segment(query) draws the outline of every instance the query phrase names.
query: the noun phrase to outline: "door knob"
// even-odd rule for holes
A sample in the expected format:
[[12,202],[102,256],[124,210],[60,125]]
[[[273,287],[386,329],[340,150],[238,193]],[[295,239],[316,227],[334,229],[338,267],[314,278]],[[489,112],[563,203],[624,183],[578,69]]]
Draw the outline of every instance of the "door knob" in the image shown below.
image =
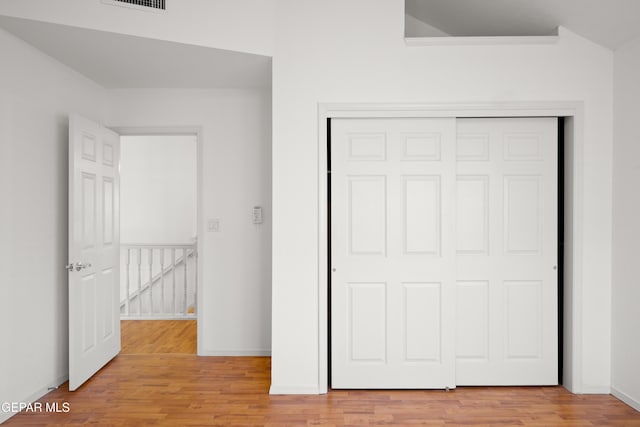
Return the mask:
[[87,268],[91,267],[91,263],[82,263],[78,262],[74,264],[72,263],[66,265],[65,268],[66,269],[70,272],[74,271],[79,271],[85,268]]

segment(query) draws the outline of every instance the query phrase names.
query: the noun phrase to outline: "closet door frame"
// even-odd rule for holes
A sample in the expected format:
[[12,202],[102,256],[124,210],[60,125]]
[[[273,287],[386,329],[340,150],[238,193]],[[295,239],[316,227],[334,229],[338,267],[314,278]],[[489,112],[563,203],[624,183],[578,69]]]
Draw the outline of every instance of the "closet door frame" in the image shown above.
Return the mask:
[[562,384],[573,393],[581,393],[580,379],[582,355],[582,251],[583,231],[582,227],[583,195],[584,107],[582,102],[537,102],[473,104],[333,104],[319,103],[318,108],[318,292],[318,366],[319,393],[327,393],[329,384],[330,337],[329,332],[329,256],[330,244],[328,236],[329,226],[329,190],[330,118],[426,118],[447,117],[454,118],[477,117],[562,117],[564,125],[564,176],[565,188],[564,195],[565,213],[563,218],[565,233],[564,256],[564,271],[563,344],[562,368],[564,373]]

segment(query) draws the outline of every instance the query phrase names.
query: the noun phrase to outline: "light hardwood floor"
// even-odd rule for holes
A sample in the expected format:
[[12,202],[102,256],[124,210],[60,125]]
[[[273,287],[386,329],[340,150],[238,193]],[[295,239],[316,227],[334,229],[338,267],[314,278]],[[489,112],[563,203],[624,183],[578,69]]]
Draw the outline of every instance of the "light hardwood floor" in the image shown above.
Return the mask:
[[561,387],[531,387],[459,388],[450,392],[438,391],[331,391],[328,395],[312,396],[272,396],[268,395],[270,380],[270,359],[265,357],[200,357],[192,355],[147,354],[118,356],[78,391],[68,393],[66,385],[44,397],[41,402],[70,403],[70,413],[21,413],[8,421],[7,425],[149,425],[284,426],[364,426],[368,425],[411,426],[420,425],[443,426],[465,425],[482,426],[640,426],[640,414],[611,396],[601,395],[572,395]]
[[121,320],[121,354],[156,354],[160,353],[197,354],[197,320]]

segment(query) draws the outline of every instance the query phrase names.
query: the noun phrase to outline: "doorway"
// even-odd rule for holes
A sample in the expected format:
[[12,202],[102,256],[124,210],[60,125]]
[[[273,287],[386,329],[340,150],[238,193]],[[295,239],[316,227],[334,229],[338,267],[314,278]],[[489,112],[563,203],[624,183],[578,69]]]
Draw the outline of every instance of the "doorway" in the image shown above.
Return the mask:
[[198,135],[191,133],[179,134],[141,134],[121,136],[121,274],[120,301],[122,354],[176,353],[197,354],[198,238],[197,234],[198,178]]

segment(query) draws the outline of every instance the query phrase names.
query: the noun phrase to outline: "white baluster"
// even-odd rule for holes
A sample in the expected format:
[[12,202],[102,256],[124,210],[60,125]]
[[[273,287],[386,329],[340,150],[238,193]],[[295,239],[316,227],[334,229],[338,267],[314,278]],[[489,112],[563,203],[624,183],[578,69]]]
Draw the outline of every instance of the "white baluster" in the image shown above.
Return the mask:
[[142,293],[142,285],[141,262],[142,252],[141,248],[138,248],[137,269],[138,267],[137,274],[137,284],[138,292],[137,296],[138,302],[138,316],[142,316],[142,301],[141,297]]
[[152,269],[153,259],[153,248],[149,247],[148,250],[149,280],[148,288],[149,290],[149,304],[150,302],[149,310],[149,314],[152,315],[154,314],[153,303],[153,294],[152,290],[153,286],[153,273]]
[[173,297],[172,301],[173,309],[173,315],[177,314],[176,305],[176,258],[175,256],[176,252],[176,248],[172,248],[172,279]]
[[197,243],[196,243],[193,250],[194,256],[194,266],[195,264],[194,274],[194,316],[197,316],[197,304],[198,298],[197,300],[198,282],[198,256]]
[[186,317],[188,314],[187,294],[188,274],[187,268],[188,250],[187,248],[184,248],[183,251],[184,276],[184,313]]
[[126,299],[125,297],[126,312],[127,316],[130,316],[130,259],[131,251],[128,247],[126,254]]
[[164,265],[165,249],[160,247],[159,252],[160,259],[161,283],[161,313],[164,314],[165,310],[165,280],[164,275],[165,277]]

